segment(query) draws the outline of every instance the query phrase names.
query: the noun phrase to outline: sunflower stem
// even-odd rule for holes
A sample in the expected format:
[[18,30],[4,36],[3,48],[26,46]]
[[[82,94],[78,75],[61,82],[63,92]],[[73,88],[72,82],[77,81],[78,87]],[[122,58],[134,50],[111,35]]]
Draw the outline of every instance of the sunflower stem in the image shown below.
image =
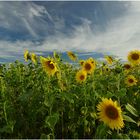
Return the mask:
[[117,133],[119,136],[119,129],[117,129]]
[[[120,90],[120,73],[117,78],[118,78],[117,81],[118,81],[117,84],[118,94]],[[120,105],[120,98],[118,96],[118,102]]]
[[61,113],[62,118],[61,121],[62,131],[61,129],[62,133],[62,140],[63,138],[64,129],[63,120],[63,110]]
[[117,81],[118,80],[117,86],[118,92],[120,89],[120,75],[119,73],[118,77]]
[[[86,102],[86,89],[84,88],[84,105],[85,109],[87,105]],[[86,134],[85,129],[85,123],[84,125],[84,139]],[[86,84],[84,84],[84,87],[87,87],[86,86]],[[86,116],[83,117],[86,119]]]

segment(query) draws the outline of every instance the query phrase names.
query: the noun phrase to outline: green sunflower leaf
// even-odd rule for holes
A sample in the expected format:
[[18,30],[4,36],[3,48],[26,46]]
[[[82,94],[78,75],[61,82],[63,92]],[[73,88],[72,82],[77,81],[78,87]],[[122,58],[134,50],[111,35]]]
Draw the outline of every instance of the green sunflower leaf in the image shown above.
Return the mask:
[[136,109],[131,105],[129,103],[126,105],[126,109],[133,115],[137,117],[138,117],[138,113]]
[[123,115],[123,119],[128,122],[136,123],[132,118],[126,115]]
[[46,126],[52,129],[54,128],[59,119],[59,114],[57,113],[52,114],[54,115],[48,116],[46,117],[45,122]]

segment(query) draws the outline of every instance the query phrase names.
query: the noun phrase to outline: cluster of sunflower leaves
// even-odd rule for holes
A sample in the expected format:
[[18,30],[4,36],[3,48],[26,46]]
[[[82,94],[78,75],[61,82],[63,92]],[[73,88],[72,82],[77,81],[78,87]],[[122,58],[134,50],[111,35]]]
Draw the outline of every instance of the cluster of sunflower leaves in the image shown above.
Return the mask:
[[121,60],[111,56],[105,56],[104,61],[98,61],[91,57],[85,60],[79,60],[77,55],[71,51],[67,52],[67,56],[70,60],[76,62],[73,64],[66,62],[61,59],[61,54],[54,52],[53,56],[48,56],[44,57],[35,55],[34,53],[29,53],[26,49],[24,56],[25,61],[24,63],[17,61],[7,64],[1,64],[0,69],[0,138],[20,139],[18,138],[27,139],[25,138],[47,139],[80,139],[84,138],[101,139],[120,139],[128,138],[140,139],[140,109],[139,105],[140,101],[140,84],[139,80],[140,74],[140,50],[135,50],[130,52],[127,57],[128,61],[122,64]]

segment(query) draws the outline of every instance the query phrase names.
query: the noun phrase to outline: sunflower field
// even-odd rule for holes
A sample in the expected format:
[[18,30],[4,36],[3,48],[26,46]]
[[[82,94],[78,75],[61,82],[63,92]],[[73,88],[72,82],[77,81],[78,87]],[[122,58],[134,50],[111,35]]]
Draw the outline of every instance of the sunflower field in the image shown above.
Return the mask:
[[128,61],[122,64],[121,60],[111,56],[105,56],[105,61],[101,62],[91,57],[85,60],[79,60],[77,55],[72,52],[66,52],[69,58],[74,64],[64,62],[61,58],[61,54],[54,52],[52,56],[38,56],[34,53],[30,53],[26,50],[24,54],[25,63],[19,62],[18,60],[12,63],[0,65],[0,138],[21,139],[77,139],[122,139],[140,139],[140,50],[133,50],[126,56]]

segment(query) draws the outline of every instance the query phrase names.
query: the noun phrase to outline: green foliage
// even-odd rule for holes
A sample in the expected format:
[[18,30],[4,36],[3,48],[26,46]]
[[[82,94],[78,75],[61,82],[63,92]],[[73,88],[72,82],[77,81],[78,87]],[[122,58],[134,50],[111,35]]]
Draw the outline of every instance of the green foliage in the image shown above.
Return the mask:
[[136,109],[128,103],[126,106],[126,109],[132,114],[137,117],[138,117],[138,113]]
[[[80,84],[76,82],[75,76],[77,71],[82,67],[77,63],[73,65],[64,62],[61,59],[60,55],[55,52],[53,58],[57,62],[59,72],[52,76],[47,75],[43,70],[42,66],[39,60],[36,64],[30,61],[24,64],[18,61],[8,64],[4,64],[0,66],[0,138],[20,139],[29,138],[53,139],[58,138],[62,139],[64,138],[68,139],[89,138],[103,139],[110,138],[140,138],[139,122],[140,110],[139,105],[140,99],[140,95],[139,91],[140,87],[139,78],[140,76],[139,65],[129,73],[136,77],[138,81],[137,85],[130,87],[125,84],[125,79],[128,74],[124,72],[123,66],[120,61],[114,61],[113,65],[103,64],[98,61],[95,71],[90,75],[88,75],[86,81]],[[99,121],[97,111],[97,105],[101,100],[103,98],[110,98],[118,103],[121,107],[125,126],[120,131],[113,130],[103,123]],[[110,70],[104,70],[106,66]]]

